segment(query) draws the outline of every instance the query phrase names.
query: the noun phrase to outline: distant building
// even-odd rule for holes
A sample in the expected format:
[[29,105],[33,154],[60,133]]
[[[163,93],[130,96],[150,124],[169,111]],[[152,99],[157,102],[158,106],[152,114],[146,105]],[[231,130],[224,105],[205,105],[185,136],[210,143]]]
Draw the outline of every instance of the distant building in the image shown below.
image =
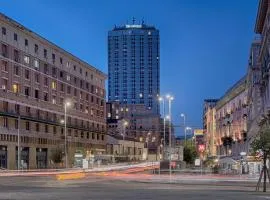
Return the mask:
[[134,24],[134,21],[132,25],[116,26],[108,33],[108,70],[109,74],[108,89],[108,98],[109,102],[113,102],[117,101],[121,104],[138,104],[143,105],[154,114],[159,114],[159,103],[158,99],[160,88],[160,52],[159,31],[154,26],[150,26],[143,24]]
[[[145,142],[145,146],[151,149],[157,149],[160,143],[161,138],[160,119],[159,115],[152,113],[152,111],[147,109],[144,105],[134,104],[130,104],[124,105],[117,102],[110,102],[106,104],[107,110],[107,128],[108,134],[112,135],[116,135],[129,138],[133,138]],[[125,120],[127,122],[127,126],[124,125]]]

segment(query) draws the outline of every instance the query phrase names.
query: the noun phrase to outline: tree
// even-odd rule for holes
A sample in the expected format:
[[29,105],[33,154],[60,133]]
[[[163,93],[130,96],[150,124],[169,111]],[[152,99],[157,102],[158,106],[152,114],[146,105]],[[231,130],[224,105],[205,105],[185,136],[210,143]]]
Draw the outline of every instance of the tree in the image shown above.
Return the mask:
[[257,190],[259,190],[259,188],[261,181],[263,175],[264,175],[263,190],[263,192],[266,192],[266,179],[268,174],[268,179],[270,180],[269,172],[266,165],[266,161],[268,156],[270,152],[270,125],[269,127],[270,119],[268,115],[266,118],[265,116],[259,125],[260,127],[259,133],[256,137],[251,144],[251,146],[254,152],[261,151],[263,152],[263,166],[258,183],[256,189]]
[[57,164],[61,163],[64,156],[62,148],[56,147],[56,148],[51,150],[51,160],[56,164]]
[[193,164],[197,156],[197,152],[195,146],[192,145],[188,145],[188,144],[184,146],[184,161],[188,164]]

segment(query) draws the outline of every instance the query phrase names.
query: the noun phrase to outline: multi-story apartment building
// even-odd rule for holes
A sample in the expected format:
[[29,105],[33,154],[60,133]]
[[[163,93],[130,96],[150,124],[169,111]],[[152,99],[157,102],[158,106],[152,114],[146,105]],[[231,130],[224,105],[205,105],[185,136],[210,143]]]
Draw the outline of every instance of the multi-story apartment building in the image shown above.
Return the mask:
[[207,99],[205,100],[204,101],[203,122],[204,144],[205,142],[206,150],[206,155],[209,156],[216,156],[217,153],[216,150],[216,109],[215,107],[218,101],[218,99]]
[[[31,168],[43,168],[51,166],[51,152],[56,146],[63,149],[66,138],[67,142],[68,163],[70,167],[74,159],[74,154],[77,150],[90,152],[93,154],[105,151],[106,147],[106,137],[105,132],[106,128],[105,103],[105,83],[106,75],[100,71],[61,48],[18,23],[4,15],[0,14],[0,85],[0,167],[11,169],[17,169],[17,157],[19,148],[20,162],[24,167]],[[72,105],[67,108],[67,137],[65,138],[65,131],[64,126],[61,122],[64,118],[64,104],[68,102]]]
[[247,76],[247,83],[246,88],[247,92],[248,112],[248,121],[247,125],[248,127],[248,131],[247,135],[249,142],[250,140],[249,145],[253,140],[254,136],[256,136],[259,130],[259,126],[258,124],[261,119],[261,115],[263,110],[263,105],[261,93],[263,88],[261,84],[262,82],[262,78],[261,65],[259,61],[259,56],[261,45],[261,39],[260,37],[256,37],[254,41],[253,41],[251,45],[248,65]]
[[108,71],[109,75],[108,90],[108,98],[110,102],[118,101],[122,104],[142,104],[154,113],[159,115],[159,103],[158,99],[160,88],[160,78],[159,31],[153,26],[149,26],[142,23],[138,25],[133,23],[132,25],[117,26],[108,32]]
[[217,155],[223,155],[235,157],[239,156],[241,152],[247,152],[248,145],[247,144],[247,99],[246,80],[246,76],[245,76],[240,80],[226,92],[224,96],[220,98],[215,107],[216,111],[216,135]]
[[269,114],[270,110],[270,84],[269,80],[270,60],[270,53],[269,49],[270,45],[269,43],[270,39],[270,35],[269,31],[270,27],[270,4],[269,0],[260,0],[258,9],[256,22],[255,27],[255,33],[259,34],[261,38],[258,50],[258,59],[257,63],[258,63],[259,72],[257,72],[261,74],[260,81],[260,87],[261,101],[262,99],[261,106],[261,110],[262,110],[261,114]]

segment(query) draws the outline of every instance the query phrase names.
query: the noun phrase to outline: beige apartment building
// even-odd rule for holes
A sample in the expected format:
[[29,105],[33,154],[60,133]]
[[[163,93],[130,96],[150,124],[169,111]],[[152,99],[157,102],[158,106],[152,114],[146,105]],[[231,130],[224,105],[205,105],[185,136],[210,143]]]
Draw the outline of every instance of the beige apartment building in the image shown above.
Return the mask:
[[61,148],[64,153],[65,135],[65,131],[63,122],[64,118],[64,104],[69,102],[71,106],[67,107],[66,117],[67,129],[66,135],[68,160],[68,167],[72,167],[75,152],[86,152],[89,154],[100,154],[106,151],[106,146],[105,85],[106,75],[97,69],[18,23],[4,15],[0,13],[0,116],[0,168],[17,169],[18,153],[19,148],[20,162],[22,167],[31,169],[40,168],[47,168],[52,166],[51,153],[54,148]]
[[215,107],[216,111],[216,134],[215,139],[216,137],[217,153],[218,155],[231,156],[235,158],[239,157],[241,152],[248,152],[247,129],[247,115],[248,111],[246,83],[246,76],[241,79],[224,94],[217,103]]

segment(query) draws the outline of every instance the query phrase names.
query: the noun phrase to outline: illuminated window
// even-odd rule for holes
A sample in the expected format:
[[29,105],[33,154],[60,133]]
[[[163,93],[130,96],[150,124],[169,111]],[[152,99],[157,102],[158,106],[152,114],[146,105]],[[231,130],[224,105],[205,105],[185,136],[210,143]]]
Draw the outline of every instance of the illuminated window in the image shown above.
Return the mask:
[[53,80],[51,84],[52,88],[52,89],[56,89],[56,82],[54,81]]
[[25,64],[29,64],[30,60],[29,56],[24,56],[24,62]]
[[18,93],[19,91],[19,85],[16,83],[15,82],[12,86],[12,90],[14,93]]

